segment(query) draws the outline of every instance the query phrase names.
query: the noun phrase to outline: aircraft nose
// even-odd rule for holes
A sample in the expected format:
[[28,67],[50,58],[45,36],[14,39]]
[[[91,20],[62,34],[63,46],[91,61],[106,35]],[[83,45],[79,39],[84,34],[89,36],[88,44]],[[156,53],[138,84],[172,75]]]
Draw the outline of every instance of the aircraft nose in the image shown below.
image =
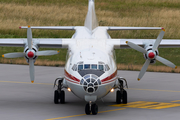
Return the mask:
[[97,78],[99,77],[93,74],[88,74],[84,76],[83,76],[80,82],[80,83],[83,87],[83,88],[87,93],[91,94],[95,92],[97,91],[95,90],[97,90],[99,85],[101,85],[101,82],[99,78]]

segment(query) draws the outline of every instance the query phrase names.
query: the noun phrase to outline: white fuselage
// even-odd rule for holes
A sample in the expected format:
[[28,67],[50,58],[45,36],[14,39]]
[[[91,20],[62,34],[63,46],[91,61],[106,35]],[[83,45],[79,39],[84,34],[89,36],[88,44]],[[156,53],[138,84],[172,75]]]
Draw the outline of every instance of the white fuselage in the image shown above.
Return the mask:
[[90,101],[94,102],[95,101],[105,96],[115,85],[115,83],[117,79],[117,70],[113,52],[114,49],[113,46],[108,44],[106,40],[110,38],[109,34],[103,29],[97,27],[93,32],[91,32],[85,27],[81,27],[83,28],[78,28],[72,38],[75,42],[68,46],[67,62],[65,66],[65,82],[67,85],[75,95],[89,102]]

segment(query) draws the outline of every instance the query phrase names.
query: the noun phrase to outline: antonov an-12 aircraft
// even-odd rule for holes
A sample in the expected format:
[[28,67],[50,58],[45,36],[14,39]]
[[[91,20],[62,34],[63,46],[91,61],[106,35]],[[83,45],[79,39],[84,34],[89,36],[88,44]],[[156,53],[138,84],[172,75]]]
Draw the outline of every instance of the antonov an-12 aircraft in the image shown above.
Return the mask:
[[[157,60],[170,67],[176,68],[176,65],[169,61],[159,56],[158,47],[178,47],[180,46],[180,40],[168,40],[162,39],[165,32],[165,29],[161,27],[120,27],[102,26],[98,26],[98,22],[96,16],[95,9],[94,0],[89,0],[88,6],[88,10],[84,25],[85,26],[21,26],[20,29],[27,29],[27,38],[11,39],[0,39],[0,46],[7,46],[24,47],[24,51],[21,53],[8,53],[1,56],[6,58],[10,58],[25,57],[25,58],[29,64],[30,78],[33,83],[34,81],[34,63],[38,56],[54,55],[60,52],[52,50],[42,51],[38,51],[39,47],[58,48],[68,48],[67,59],[64,71],[64,76],[58,77],[55,81],[55,86],[57,86],[57,90],[54,91],[54,104],[65,103],[65,93],[63,89],[67,89],[73,93],[78,97],[86,101],[87,103],[85,106],[85,112],[87,115],[92,113],[95,116],[98,112],[98,106],[96,105],[96,101],[106,96],[107,94],[115,89],[119,89],[116,92],[116,103],[118,104],[122,103],[127,105],[127,93],[124,88],[126,83],[126,79],[122,77],[118,77],[117,72],[117,67],[115,62],[115,58],[114,49],[126,48],[130,47],[140,52],[142,52],[146,61],[141,70],[138,77],[138,81],[142,78],[145,73],[147,69],[149,64],[153,64]],[[158,39],[112,39],[107,32],[112,30],[162,30],[157,38]],[[63,30],[75,30],[74,35],[70,39],[62,38],[55,39],[53,38],[32,38],[32,34],[31,29],[40,29]]]

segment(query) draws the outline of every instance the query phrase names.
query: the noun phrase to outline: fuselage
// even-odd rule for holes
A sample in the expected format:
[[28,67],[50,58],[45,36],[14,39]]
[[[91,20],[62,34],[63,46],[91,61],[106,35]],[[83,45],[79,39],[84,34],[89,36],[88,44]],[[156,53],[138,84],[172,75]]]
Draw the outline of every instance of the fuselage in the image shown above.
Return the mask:
[[110,38],[109,34],[105,31],[103,29],[99,28],[98,27],[91,32],[85,27],[81,27],[83,28],[78,28],[72,38],[75,42],[68,46],[67,61],[65,67],[65,80],[67,85],[75,95],[87,101],[92,101],[92,102],[105,96],[114,86],[117,79],[117,71],[113,46],[109,45],[106,40]]

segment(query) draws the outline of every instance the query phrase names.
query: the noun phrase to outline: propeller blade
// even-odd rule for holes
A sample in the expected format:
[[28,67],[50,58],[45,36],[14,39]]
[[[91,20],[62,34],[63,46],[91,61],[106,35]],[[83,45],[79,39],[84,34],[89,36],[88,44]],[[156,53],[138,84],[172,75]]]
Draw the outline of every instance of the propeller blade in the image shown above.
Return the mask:
[[152,50],[155,51],[158,47],[160,43],[161,42],[165,32],[163,31],[161,31],[161,32],[158,36],[153,46]]
[[32,34],[31,27],[29,25],[27,31],[27,35],[28,47],[30,49],[32,49]]
[[34,63],[33,59],[29,59],[29,67],[30,77],[32,84],[34,81]]
[[143,77],[150,63],[150,60],[147,59],[142,68],[140,72],[138,77],[138,81]]
[[59,53],[59,51],[51,50],[48,50],[44,51],[40,51],[36,52],[36,55],[39,56],[43,56],[54,55]]
[[159,56],[157,56],[156,59],[166,65],[173,68],[177,68],[177,66],[168,60]]
[[127,41],[126,40],[126,44],[132,48],[140,52],[145,54],[146,53],[148,52],[143,48],[131,42]]
[[9,58],[13,58],[24,57],[25,55],[25,53],[19,53],[21,52],[17,53],[9,53],[2,55],[2,57]]

